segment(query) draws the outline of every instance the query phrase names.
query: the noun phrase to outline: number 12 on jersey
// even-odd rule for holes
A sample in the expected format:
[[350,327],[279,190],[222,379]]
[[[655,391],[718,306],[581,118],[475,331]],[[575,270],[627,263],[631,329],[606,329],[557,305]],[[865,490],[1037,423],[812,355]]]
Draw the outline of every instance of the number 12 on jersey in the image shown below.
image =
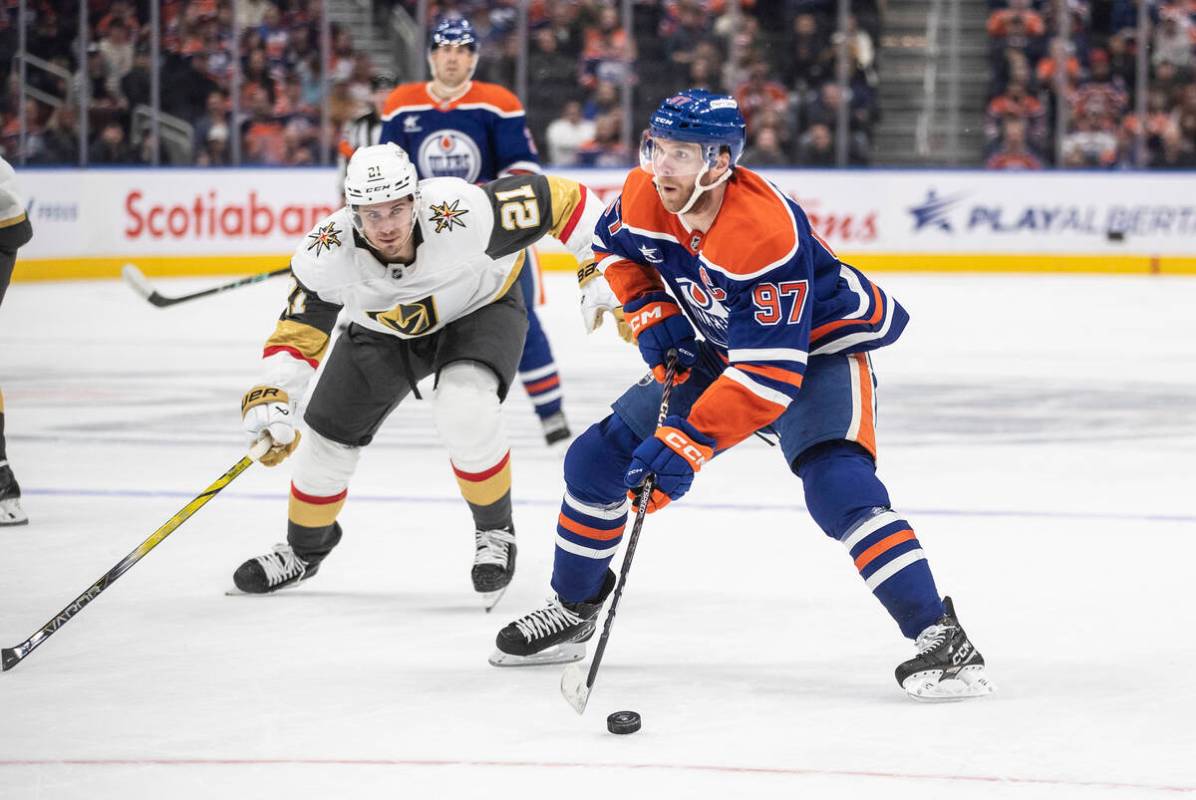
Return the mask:
[[[808,280],[773,283],[762,283],[757,285],[753,292],[753,302],[757,309],[755,316],[757,322],[767,325],[775,325],[784,320],[786,324],[797,324],[801,319],[808,290]],[[787,317],[784,312],[787,301],[792,296]]]

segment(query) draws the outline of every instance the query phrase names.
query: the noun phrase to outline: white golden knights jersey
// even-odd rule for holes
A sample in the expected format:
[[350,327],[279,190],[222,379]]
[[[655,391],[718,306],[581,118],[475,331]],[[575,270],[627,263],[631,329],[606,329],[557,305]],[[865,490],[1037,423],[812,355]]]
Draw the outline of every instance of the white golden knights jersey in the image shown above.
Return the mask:
[[26,219],[25,206],[17,188],[16,176],[14,170],[4,159],[0,157],[0,228],[7,227],[18,224]]
[[376,332],[407,339],[428,335],[504,296],[515,283],[525,262],[524,250],[548,234],[559,240],[583,264],[594,261],[591,247],[593,228],[603,211],[603,205],[584,185],[555,176],[517,175],[479,186],[458,178],[433,178],[419,182],[415,258],[411,264],[384,263],[353,227],[350,208],[342,208],[319,223],[300,244],[290,262],[294,280],[287,306],[265,348],[266,384],[283,387],[297,401],[325,353],[331,331],[343,308],[349,321]]

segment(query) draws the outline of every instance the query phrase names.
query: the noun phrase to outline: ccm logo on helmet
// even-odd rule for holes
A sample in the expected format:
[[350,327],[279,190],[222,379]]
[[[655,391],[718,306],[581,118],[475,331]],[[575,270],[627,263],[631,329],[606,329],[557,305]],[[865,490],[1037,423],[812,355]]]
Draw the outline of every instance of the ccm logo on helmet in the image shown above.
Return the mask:
[[663,437],[664,442],[673,450],[681,455],[697,468],[705,465],[706,457],[702,450],[676,430],[670,430]]

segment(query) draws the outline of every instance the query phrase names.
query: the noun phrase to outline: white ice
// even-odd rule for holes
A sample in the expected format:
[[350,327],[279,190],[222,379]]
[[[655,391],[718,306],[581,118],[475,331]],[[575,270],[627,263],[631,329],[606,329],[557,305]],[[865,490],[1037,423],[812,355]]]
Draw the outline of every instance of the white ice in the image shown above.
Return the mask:
[[[914,320],[900,343],[874,356],[880,380],[880,469],[897,507],[913,521],[939,582],[989,663],[999,694],[962,704],[922,705],[905,698],[891,672],[912,651],[836,544],[805,515],[801,487],[776,451],[753,439],[708,466],[686,499],[648,519],[589,710],[579,718],[558,694],[559,667],[501,671],[486,664],[497,629],[546,597],[562,478],[519,388],[505,409],[513,450],[520,561],[515,583],[492,615],[482,614],[468,584],[473,529],[423,402],[405,401],[364,457],[341,518],[347,535],[315,579],[289,594],[266,598],[225,597],[234,567],[284,538],[288,468],[253,467],[11,672],[0,675],[0,797],[6,798],[579,798],[750,797],[1148,798],[1196,792],[1196,611],[1189,575],[1196,550],[1193,455],[1196,450],[1196,280],[1153,277],[928,276],[877,274]],[[5,392],[9,457],[24,488],[29,527],[0,529],[0,645],[23,641],[243,454],[237,408],[287,288],[276,281],[159,311],[117,282],[13,285],[0,315],[0,386]],[[637,353],[606,330],[584,337],[569,275],[550,275],[544,316],[561,366],[570,421],[580,431],[643,371]],[[606,733],[605,715],[621,708],[640,711],[644,729],[627,737]],[[212,284],[211,280],[159,281],[166,294]]]

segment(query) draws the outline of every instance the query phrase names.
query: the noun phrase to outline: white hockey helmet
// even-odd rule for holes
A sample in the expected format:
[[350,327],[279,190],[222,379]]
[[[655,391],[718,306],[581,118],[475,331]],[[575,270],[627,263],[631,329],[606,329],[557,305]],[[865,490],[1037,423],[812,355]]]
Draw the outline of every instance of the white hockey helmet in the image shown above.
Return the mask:
[[404,150],[392,142],[359,148],[352,156],[347,166],[344,182],[344,194],[358,232],[365,236],[358,207],[398,200],[409,196],[413,198],[412,223],[419,214],[419,195],[417,171]]

